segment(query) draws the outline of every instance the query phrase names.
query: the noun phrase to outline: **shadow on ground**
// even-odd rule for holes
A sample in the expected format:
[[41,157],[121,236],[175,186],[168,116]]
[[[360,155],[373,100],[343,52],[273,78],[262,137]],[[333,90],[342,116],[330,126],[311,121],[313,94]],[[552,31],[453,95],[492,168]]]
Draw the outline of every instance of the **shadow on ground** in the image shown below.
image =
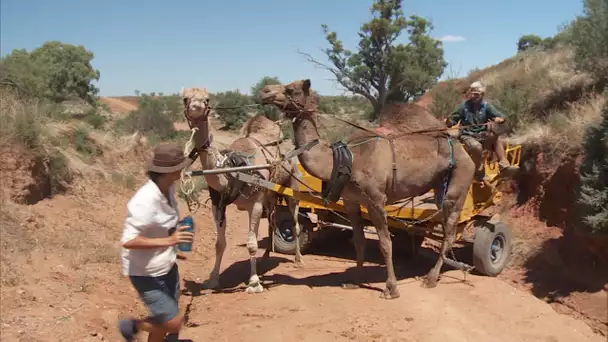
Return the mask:
[[[313,275],[300,278],[293,277],[286,272],[266,275],[269,271],[273,270],[283,263],[293,263],[294,256],[270,252],[271,256],[267,260],[262,257],[257,259],[258,274],[262,277],[263,286],[267,289],[283,285],[302,285],[312,287],[366,288],[372,290],[381,292],[383,289],[369,285],[371,283],[382,283],[386,281],[387,273],[383,257],[379,247],[379,241],[375,239],[366,239],[365,259],[366,265],[359,273],[355,266],[356,256],[354,247],[348,237],[347,233],[332,234],[326,238],[316,239],[304,256],[304,261],[311,256],[326,257],[332,261],[347,263],[353,265],[340,272],[333,271],[323,274]],[[393,260],[396,274],[398,281],[407,280],[415,281],[419,277],[425,276],[437,261],[438,255],[435,251],[429,248],[421,248],[418,256],[409,257],[404,254],[399,254],[400,250],[393,246]],[[230,293],[244,291],[250,274],[250,260],[242,260],[232,264],[220,274],[220,289],[215,289],[215,293]],[[186,291],[193,296],[200,296],[204,289],[203,284],[185,280]],[[470,262],[471,249],[456,246],[453,250],[457,260]],[[270,240],[266,237],[258,241],[258,248],[265,250]],[[458,278],[453,281],[441,281],[443,285],[451,283],[462,283]],[[444,265],[442,272],[452,269],[448,266]],[[244,243],[238,246],[244,248]]]
[[525,264],[525,282],[532,285],[531,291],[536,297],[553,299],[567,296],[574,292],[583,292],[594,293],[605,289],[608,283],[608,266],[582,251],[569,248],[571,241],[567,241],[567,237],[561,237],[545,241],[539,251],[527,260]]

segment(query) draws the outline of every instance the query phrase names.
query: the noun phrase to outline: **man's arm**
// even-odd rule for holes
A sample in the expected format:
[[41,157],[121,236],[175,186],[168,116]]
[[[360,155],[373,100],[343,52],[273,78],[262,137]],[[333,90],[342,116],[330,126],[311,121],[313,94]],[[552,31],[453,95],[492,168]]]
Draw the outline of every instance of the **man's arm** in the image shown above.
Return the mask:
[[462,112],[464,105],[463,106],[462,104],[457,106],[455,110],[447,117],[446,122],[447,127],[451,127],[457,124],[462,118]]
[[504,116],[501,112],[496,109],[496,107],[488,103],[486,109],[486,114],[488,119],[496,122],[501,123],[505,121],[505,117]]

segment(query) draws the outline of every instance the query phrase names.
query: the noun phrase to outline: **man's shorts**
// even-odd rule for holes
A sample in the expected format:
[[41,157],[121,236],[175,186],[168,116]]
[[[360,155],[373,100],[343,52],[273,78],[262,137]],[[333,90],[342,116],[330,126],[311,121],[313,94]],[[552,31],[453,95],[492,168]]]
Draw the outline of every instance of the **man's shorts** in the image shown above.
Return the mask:
[[158,277],[134,276],[129,277],[133,285],[138,292],[141,299],[150,311],[150,320],[154,323],[160,324],[168,322],[179,314],[178,303],[180,292],[180,286],[177,263],[167,274]]

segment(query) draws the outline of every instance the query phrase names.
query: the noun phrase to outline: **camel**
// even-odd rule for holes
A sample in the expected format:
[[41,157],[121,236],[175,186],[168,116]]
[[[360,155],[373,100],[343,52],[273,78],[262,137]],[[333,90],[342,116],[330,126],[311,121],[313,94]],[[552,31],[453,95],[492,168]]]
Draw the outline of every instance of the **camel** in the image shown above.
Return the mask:
[[[183,88],[180,93],[183,101],[185,115],[191,127],[199,128],[194,135],[194,141],[203,169],[212,169],[218,167],[218,162],[229,156],[244,156],[244,158],[236,159],[251,164],[264,164],[273,162],[279,148],[285,151],[280,129],[274,122],[262,115],[251,117],[244,125],[239,136],[226,150],[220,151],[212,146],[212,138],[208,116],[211,110],[207,88]],[[204,175],[208,186],[212,204],[212,208],[217,234],[215,247],[216,253],[214,266],[204,286],[208,288],[217,288],[219,284],[219,272],[226,245],[226,227],[225,214],[226,206],[232,203],[240,210],[247,210],[249,215],[249,231],[246,245],[249,253],[251,269],[246,293],[258,293],[263,291],[256,267],[256,256],[258,245],[258,230],[264,207],[269,211],[269,244],[264,255],[264,259],[268,258],[273,241],[273,232],[272,211],[276,197],[276,193],[262,189],[256,189],[241,182],[236,182],[224,174]],[[286,172],[297,170],[295,161],[284,161],[271,172],[266,169],[256,171],[263,178],[285,186],[295,187],[297,181]],[[296,247],[294,263],[299,267],[304,264],[300,249],[298,215],[299,210],[298,201],[292,198],[287,199],[294,223],[294,236]]]
[[[365,239],[361,218],[360,205],[365,206],[376,229],[387,270],[386,286],[382,294],[382,298],[393,299],[400,297],[392,259],[392,245],[387,224],[387,215],[384,206],[402,199],[423,194],[431,189],[435,190],[436,203],[442,210],[443,229],[444,237],[439,257],[436,263],[423,280],[422,287],[435,288],[447,252],[451,249],[455,241],[455,230],[457,221],[474,174],[474,163],[460,144],[451,144],[450,136],[444,132],[436,132],[448,127],[430,114],[420,110],[409,113],[400,123],[391,124],[389,119],[385,120],[385,130],[397,130],[410,133],[394,139],[377,139],[378,135],[368,131],[356,132],[349,140],[353,160],[351,177],[340,193],[346,213],[353,227],[353,242],[355,246],[357,267],[353,276],[355,283],[363,270],[365,247]],[[313,176],[331,184],[334,163],[333,152],[326,142],[320,140],[316,121],[317,105],[311,93],[311,80],[296,80],[286,85],[268,85],[259,91],[262,103],[273,105],[281,109],[284,115],[292,121],[297,148],[319,138],[319,144],[298,156],[303,168]],[[435,131],[428,133],[411,133],[412,129],[404,126],[409,122]],[[449,185],[445,193],[444,181],[449,173]],[[452,163],[450,163],[450,146],[452,146]]]

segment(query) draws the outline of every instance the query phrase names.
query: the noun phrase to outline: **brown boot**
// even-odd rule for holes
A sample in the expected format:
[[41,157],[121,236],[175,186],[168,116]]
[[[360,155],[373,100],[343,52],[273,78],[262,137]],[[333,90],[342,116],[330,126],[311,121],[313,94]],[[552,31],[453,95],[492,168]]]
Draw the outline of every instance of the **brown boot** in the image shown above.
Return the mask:
[[519,170],[519,166],[511,166],[509,162],[505,159],[504,159],[500,161],[499,162],[499,175],[502,177],[508,177],[513,175]]

